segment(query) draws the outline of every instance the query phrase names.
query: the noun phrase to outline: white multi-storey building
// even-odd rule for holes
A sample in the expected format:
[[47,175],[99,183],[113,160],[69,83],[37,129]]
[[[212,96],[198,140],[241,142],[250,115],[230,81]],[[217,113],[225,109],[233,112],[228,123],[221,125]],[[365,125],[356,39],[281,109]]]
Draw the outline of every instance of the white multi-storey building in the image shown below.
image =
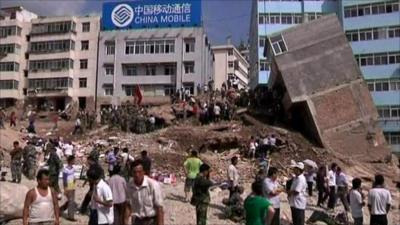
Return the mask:
[[0,87],[0,107],[5,107],[23,104],[26,93],[25,85],[27,73],[26,69],[27,61],[29,54],[27,54],[29,33],[31,29],[31,20],[37,18],[37,15],[28,11],[21,7],[11,7],[9,8],[4,8],[0,9]]
[[100,27],[100,16],[94,16],[77,17],[73,16],[66,16],[64,17],[45,17],[32,20],[32,29],[30,35],[28,77],[28,98],[31,103],[38,106],[49,105],[54,107],[54,109],[64,109],[67,104],[71,103],[76,104],[82,109],[94,109],[96,80],[98,38]]
[[239,51],[231,44],[226,44],[228,45],[213,46],[212,49],[214,56],[214,88],[220,90],[224,82],[228,86],[235,84],[235,80],[238,80],[238,89],[247,88],[249,80],[248,74],[248,70],[249,64]]

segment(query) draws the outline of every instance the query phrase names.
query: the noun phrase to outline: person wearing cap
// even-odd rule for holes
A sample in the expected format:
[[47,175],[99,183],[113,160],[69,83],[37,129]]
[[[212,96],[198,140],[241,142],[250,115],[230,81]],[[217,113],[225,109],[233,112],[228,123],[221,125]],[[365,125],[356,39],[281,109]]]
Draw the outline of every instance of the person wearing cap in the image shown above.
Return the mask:
[[196,207],[196,224],[199,225],[206,225],[207,221],[207,212],[210,201],[210,197],[209,188],[213,186],[214,184],[210,179],[210,170],[211,170],[210,166],[206,164],[202,164],[200,167],[199,172],[194,182],[193,189],[193,194],[190,203]]
[[292,183],[288,194],[289,198],[289,203],[291,208],[293,225],[304,225],[305,221],[305,212],[307,201],[306,196],[307,188],[307,184],[306,179],[303,173],[304,169],[304,165],[301,161],[291,166],[293,167],[295,176]]

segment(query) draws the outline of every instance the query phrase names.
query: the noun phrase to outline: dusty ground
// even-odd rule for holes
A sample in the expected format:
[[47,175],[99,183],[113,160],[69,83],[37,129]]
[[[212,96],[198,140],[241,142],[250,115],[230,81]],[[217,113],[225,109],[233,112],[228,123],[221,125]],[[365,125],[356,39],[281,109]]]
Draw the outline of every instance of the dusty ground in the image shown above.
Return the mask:
[[[214,170],[214,178],[218,181],[226,180],[226,171],[230,158],[239,152],[242,144],[246,143],[251,135],[269,134],[274,133],[286,142],[285,147],[272,155],[272,165],[281,169],[283,175],[287,175],[287,169],[291,158],[299,161],[309,158],[323,164],[335,161],[339,163],[347,174],[351,176],[358,176],[364,179],[365,188],[370,188],[373,175],[378,172],[382,173],[390,177],[388,184],[394,198],[394,206],[399,206],[400,193],[394,187],[390,180],[400,176],[394,162],[390,164],[365,164],[354,160],[350,158],[346,158],[324,149],[316,148],[299,133],[263,125],[255,126],[248,126],[239,121],[222,123],[199,127],[186,123],[171,127],[148,134],[141,135],[121,133],[117,131],[106,131],[94,132],[90,135],[82,137],[70,135],[73,129],[73,122],[60,121],[59,128],[56,134],[72,140],[79,145],[82,153],[90,151],[90,142],[98,140],[107,140],[111,137],[115,137],[111,145],[127,146],[135,157],[143,150],[147,150],[154,162],[154,172],[160,174],[175,174],[178,179],[177,185],[163,185],[165,196],[165,224],[178,225],[195,224],[195,215],[194,208],[188,203],[182,201],[184,195],[183,190],[183,175],[182,165],[188,153],[188,149],[194,148],[201,151],[200,158],[211,165]],[[223,218],[223,206],[220,201],[227,196],[228,192],[217,189],[211,192],[212,200],[208,214],[210,225],[236,224]],[[254,161],[242,158],[239,164],[239,169],[246,190],[244,196],[248,196],[250,184],[254,178],[257,167]],[[0,146],[9,151],[13,140],[21,140],[25,134],[19,132],[19,128],[15,129],[0,130]],[[37,124],[37,131],[41,137],[47,135],[53,124],[45,116]],[[398,208],[393,207],[390,217],[389,225],[400,225],[400,214]],[[285,196],[282,196],[282,218],[290,218],[290,210]],[[76,199],[81,202],[89,186],[81,188],[82,181],[79,181]],[[61,224],[87,224],[87,217],[77,215],[79,222],[73,223],[63,220]],[[313,197],[309,201],[310,206],[306,213],[307,219],[314,209],[315,201]],[[24,179],[23,184],[34,188],[35,182]],[[20,225],[22,220],[16,220],[7,224]],[[26,126],[26,121],[17,125],[21,127]],[[370,220],[366,212],[365,221]]]

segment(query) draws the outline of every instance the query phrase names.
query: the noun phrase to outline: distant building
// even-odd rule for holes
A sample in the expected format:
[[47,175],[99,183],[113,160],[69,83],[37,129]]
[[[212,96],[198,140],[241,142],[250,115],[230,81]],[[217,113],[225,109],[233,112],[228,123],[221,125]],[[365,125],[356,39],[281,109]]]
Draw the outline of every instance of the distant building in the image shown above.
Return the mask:
[[[213,58],[209,41],[201,22],[201,2],[196,0],[187,0],[182,4],[175,4],[174,6],[177,12],[172,13],[167,10],[156,14],[151,10],[145,13],[133,13],[133,11],[145,8],[157,8],[160,3],[159,1],[134,1],[127,3],[110,2],[103,5],[102,30],[100,34],[99,45],[98,78],[97,88],[98,106],[118,105],[128,100],[133,101],[136,90],[139,86],[145,103],[165,101],[170,101],[170,95],[187,91],[197,96],[199,88],[203,88],[213,77]],[[127,11],[127,15],[123,15],[121,20],[115,20],[121,7]]]
[[342,14],[343,26],[358,64],[370,90],[379,114],[379,123],[383,130],[388,143],[391,144],[393,151],[400,154],[400,23],[399,0],[389,0],[383,1],[381,0],[369,1],[360,0],[354,1],[342,1],[343,7],[341,13]]
[[250,87],[254,88],[259,85],[266,85],[269,77],[270,69],[270,59],[266,58],[264,52],[265,42],[266,38],[272,34],[308,21],[311,21],[321,17],[322,15],[337,12],[339,5],[339,0],[320,0],[316,1],[310,0],[251,0],[253,1],[251,13],[250,34]]
[[214,55],[214,88],[221,90],[222,84],[225,83],[226,87],[232,86],[236,81],[239,89],[247,89],[249,80],[248,77],[248,70],[249,64],[239,51],[235,46],[231,44],[226,44],[228,45],[213,46],[212,51]]
[[26,66],[29,56],[28,51],[29,35],[31,28],[30,20],[37,18],[37,15],[28,11],[21,7],[11,7],[9,8],[4,8],[0,9],[0,87],[0,107],[5,107],[17,105],[23,105],[26,93],[27,92],[25,88],[26,84],[27,70]]
[[79,17],[71,16],[66,16],[64,17],[43,17],[32,20],[32,29],[30,35],[29,62],[28,71],[28,99],[31,103],[40,107],[44,105],[52,106],[57,110],[61,110],[65,108],[67,104],[78,104],[79,108],[84,109],[94,109],[97,60],[97,44],[100,25],[100,16],[94,16]]
[[378,114],[372,100],[370,93],[344,34],[339,21],[335,15],[330,15],[311,22],[294,27],[273,35],[268,40],[268,55],[272,59],[271,72],[268,83],[268,87],[275,90],[284,110],[284,115],[293,126],[318,144],[335,152],[365,161],[371,161],[382,160],[391,155],[382,132],[377,122]]

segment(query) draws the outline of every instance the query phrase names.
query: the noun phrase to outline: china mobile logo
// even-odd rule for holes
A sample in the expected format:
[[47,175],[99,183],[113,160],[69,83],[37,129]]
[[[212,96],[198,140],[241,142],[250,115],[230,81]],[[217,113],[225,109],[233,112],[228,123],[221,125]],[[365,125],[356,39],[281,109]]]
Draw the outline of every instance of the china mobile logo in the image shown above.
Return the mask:
[[127,4],[120,4],[113,9],[111,17],[112,18],[112,22],[118,27],[124,27],[130,24],[132,21],[134,17],[134,12],[132,8],[132,7]]

